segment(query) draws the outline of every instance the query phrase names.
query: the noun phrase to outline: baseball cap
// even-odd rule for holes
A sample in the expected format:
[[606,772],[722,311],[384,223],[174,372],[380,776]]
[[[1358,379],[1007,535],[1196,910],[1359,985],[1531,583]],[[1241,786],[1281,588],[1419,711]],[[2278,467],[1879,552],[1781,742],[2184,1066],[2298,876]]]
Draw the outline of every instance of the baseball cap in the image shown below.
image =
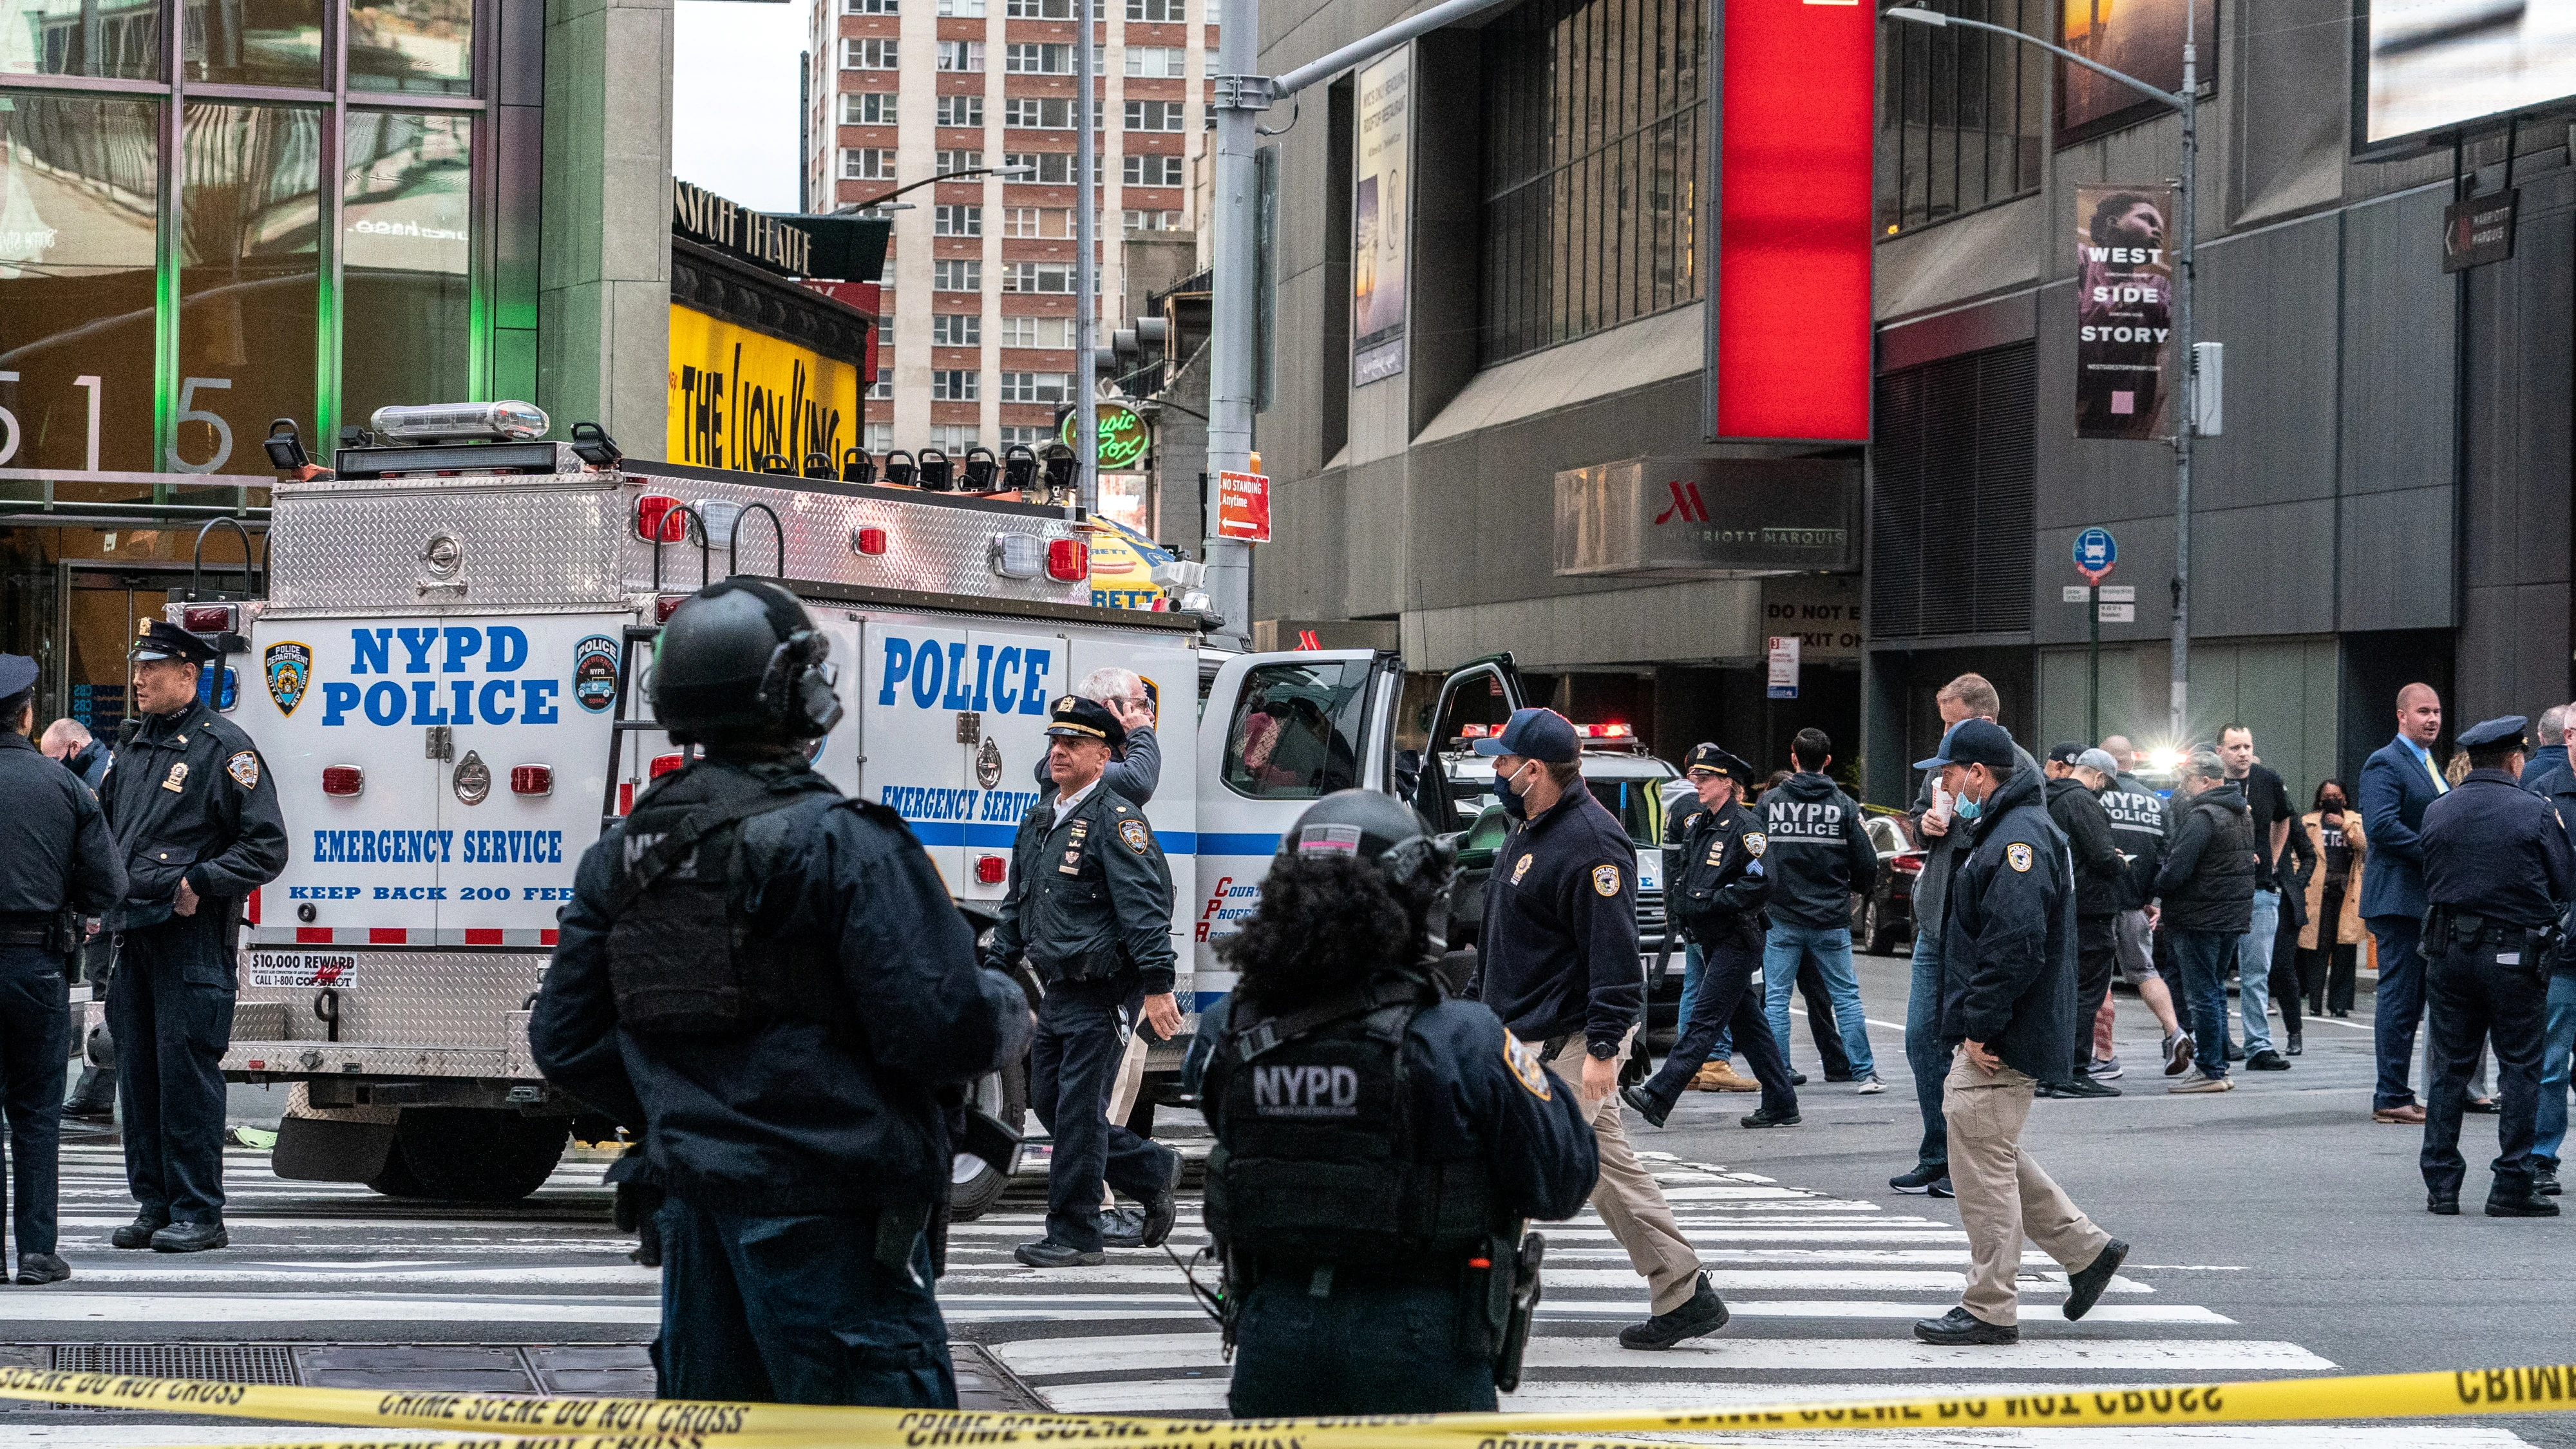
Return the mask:
[[1579,757],[1579,740],[1572,722],[1550,709],[1532,707],[1514,711],[1500,733],[1473,741],[1474,754],[1488,758],[1511,755],[1546,763],[1574,763]]
[[2051,747],[2047,756],[2049,762],[2070,765],[2079,764],[2086,748],[2083,744],[2072,742],[2061,742]]
[[1967,765],[1984,764],[1990,767],[2011,767],[2015,762],[2014,744],[2008,732],[1993,722],[1981,719],[1968,719],[1954,725],[1945,736],[1939,753],[1931,758],[1916,762],[1914,768],[1929,770],[1953,764]]
[[2074,763],[2080,767],[2092,769],[2106,776],[2117,776],[2120,772],[2120,765],[2109,752],[2098,748],[2086,749]]

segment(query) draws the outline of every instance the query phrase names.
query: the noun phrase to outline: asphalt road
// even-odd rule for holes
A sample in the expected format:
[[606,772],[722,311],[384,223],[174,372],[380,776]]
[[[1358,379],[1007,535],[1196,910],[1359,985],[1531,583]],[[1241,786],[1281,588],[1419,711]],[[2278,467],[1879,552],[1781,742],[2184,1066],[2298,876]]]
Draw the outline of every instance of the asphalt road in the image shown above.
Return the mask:
[[[2468,1116],[2461,1147],[2471,1166],[2460,1217],[2429,1216],[2417,1163],[2422,1130],[2373,1123],[2371,1000],[2366,988],[2350,1020],[2310,1020],[2304,1053],[2287,1073],[2236,1072],[2235,1092],[2171,1097],[2164,1090],[2155,1019],[2133,995],[2120,996],[2117,1048],[2127,1070],[2120,1099],[2039,1101],[2023,1143],[2092,1218],[2134,1246],[2126,1273],[2234,1319],[2249,1338],[2292,1340],[2355,1374],[2564,1362],[2576,1358],[2576,1208],[2559,1220],[2497,1220],[2480,1215],[2497,1118]],[[1879,1071],[1890,1090],[1870,1097],[1822,1080],[1801,1010],[1793,1012],[1794,1062],[1810,1075],[1798,1128],[1750,1131],[1735,1125],[1754,1097],[1689,1093],[1664,1132],[1640,1131],[1640,1144],[1955,1222],[1955,1204],[1892,1194],[1886,1179],[1911,1168],[1921,1125],[1903,1057],[1901,1028],[1910,964],[1901,956],[1860,958],[1859,974]],[[2576,1445],[2576,1414],[2497,1420],[2529,1442]]]

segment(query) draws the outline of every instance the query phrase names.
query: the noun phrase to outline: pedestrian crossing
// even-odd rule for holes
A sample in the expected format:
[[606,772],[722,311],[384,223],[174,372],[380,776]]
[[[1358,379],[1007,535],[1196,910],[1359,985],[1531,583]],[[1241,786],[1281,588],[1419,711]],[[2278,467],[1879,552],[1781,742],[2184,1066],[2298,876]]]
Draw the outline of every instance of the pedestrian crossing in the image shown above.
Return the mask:
[[[2097,1384],[2149,1385],[2338,1372],[2340,1366],[2300,1343],[2257,1336],[2191,1296],[2227,1265],[2161,1262],[2126,1267],[2083,1323],[2062,1321],[2063,1270],[2032,1253],[2023,1262],[2024,1340],[2016,1347],[1944,1349],[1916,1343],[1909,1325],[1955,1304],[1968,1254],[1953,1204],[1916,1197],[1881,1203],[1822,1195],[1719,1165],[1644,1153],[1735,1318],[1726,1330],[1656,1355],[1620,1349],[1614,1333],[1646,1312],[1645,1288],[1597,1214],[1550,1226],[1546,1289],[1520,1390],[1502,1400],[1507,1409],[1555,1411],[2051,1390]],[[0,1344],[93,1341],[636,1343],[653,1337],[659,1316],[657,1274],[627,1259],[634,1240],[609,1225],[604,1155],[576,1156],[524,1204],[470,1208],[389,1200],[360,1187],[278,1181],[259,1151],[227,1150],[230,1249],[187,1257],[114,1251],[106,1237],[132,1216],[113,1142],[65,1145],[62,1247],[75,1276],[63,1284],[0,1292]],[[941,1299],[954,1337],[979,1342],[1046,1406],[1073,1413],[1222,1414],[1229,1372],[1215,1331],[1164,1250],[1112,1250],[1103,1267],[1041,1271],[1016,1264],[1011,1249],[1043,1234],[1043,1185],[1024,1177],[984,1219],[953,1226]],[[2142,1449],[2188,1442],[2278,1448],[2315,1441],[2315,1430],[2255,1425],[2239,1429],[1882,1432],[1871,1445]],[[172,1433],[178,1427],[45,1423],[0,1429],[13,1442],[76,1449],[257,1441],[259,1435]],[[2524,1442],[2508,1429],[2438,1424],[2395,1431],[2335,1430],[2340,1449],[2496,1449]],[[1185,1261],[1207,1241],[1191,1191],[1169,1248]],[[1203,1158],[1205,1139],[1181,1139],[1186,1155]]]

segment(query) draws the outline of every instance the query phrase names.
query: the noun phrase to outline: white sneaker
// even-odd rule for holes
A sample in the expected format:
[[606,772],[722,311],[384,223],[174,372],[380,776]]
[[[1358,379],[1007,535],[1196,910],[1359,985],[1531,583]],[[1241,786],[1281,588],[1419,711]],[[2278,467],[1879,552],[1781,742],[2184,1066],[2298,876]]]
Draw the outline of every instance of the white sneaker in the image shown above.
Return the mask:
[[1856,1088],[1856,1094],[1863,1095],[1877,1094],[1885,1092],[1886,1086],[1875,1073],[1861,1079]]

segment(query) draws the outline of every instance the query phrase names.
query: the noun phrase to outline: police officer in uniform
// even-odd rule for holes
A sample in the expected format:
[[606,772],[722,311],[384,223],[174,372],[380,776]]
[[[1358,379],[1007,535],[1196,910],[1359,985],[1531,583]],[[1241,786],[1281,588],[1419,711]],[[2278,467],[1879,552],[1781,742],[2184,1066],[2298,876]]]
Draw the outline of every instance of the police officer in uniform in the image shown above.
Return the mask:
[[105,911],[125,895],[125,877],[96,797],[78,775],[56,767],[30,740],[38,665],[26,656],[0,655],[0,1104],[8,1129],[19,1284],[35,1285],[63,1280],[71,1272],[57,1252],[58,1146],[68,1040],[67,964],[75,960],[83,938],[82,917]]
[[245,899],[284,869],[289,847],[275,787],[251,738],[198,698],[200,671],[220,667],[222,655],[208,643],[166,621],[147,621],[132,649],[134,717],[126,722],[103,783],[102,805],[129,876],[123,898],[104,915],[107,928],[117,932],[118,962],[107,997],[107,1018],[117,1048],[127,1176],[139,1215],[110,1236],[115,1247],[189,1253],[226,1246],[221,1170],[226,1094],[219,1063],[229,1040],[236,986],[235,947]]
[[932,1290],[935,1233],[945,1206],[964,1086],[1021,1051],[1029,1028],[1026,1001],[1014,983],[978,969],[971,933],[919,843],[893,810],[846,798],[807,764],[807,748],[839,719],[823,636],[794,596],[766,581],[733,579],[685,599],[663,629],[650,689],[654,716],[676,741],[704,746],[705,757],[659,779],[583,857],[529,1028],[532,1057],[551,1082],[644,1138],[648,1178],[666,1194],[658,1213],[664,1309],[655,1355],[663,1397],[913,1407],[956,1406],[947,1331]]
[[1759,818],[1741,803],[1739,790],[1754,777],[1750,764],[1711,743],[1701,743],[1686,755],[1685,774],[1703,794],[1677,870],[1667,874],[1667,918],[1703,952],[1702,975],[1681,1033],[1659,1071],[1646,1082],[1623,1089],[1623,1099],[1653,1126],[1661,1127],[1722,1032],[1731,1030],[1762,1088],[1762,1105],[1740,1121],[1747,1128],[1793,1125],[1801,1120],[1790,1072],[1753,986],[1759,983],[1765,935],[1762,908],[1770,886],[1763,862],[1766,841]]
[[1235,1418],[1494,1410],[1497,1388],[1512,1388],[1535,1297],[1539,1239],[1522,1233],[1525,1218],[1565,1219],[1580,1209],[1596,1178],[1596,1144],[1575,1094],[1483,1004],[1446,999],[1436,968],[1453,860],[1406,807],[1384,794],[1351,788],[1317,801],[1284,839],[1252,919],[1221,949],[1240,977],[1236,991],[1202,1018],[1186,1076],[1218,1141],[1209,1158],[1206,1221],[1224,1267],[1223,1323],[1235,1355],[1228,1407]]
[[1161,848],[1141,809],[1103,781],[1103,771],[1126,737],[1118,717],[1093,700],[1069,694],[1054,702],[1047,734],[1053,791],[1027,812],[1014,842],[1009,890],[988,947],[986,964],[1005,973],[1025,956],[1045,987],[1029,1069],[1031,1101],[1053,1141],[1046,1236],[1014,1250],[1017,1262],[1049,1268],[1105,1263],[1101,1207],[1103,1183],[1143,1205],[1143,1218],[1131,1246],[1160,1247],[1176,1219],[1181,1155],[1106,1119],[1121,1051],[1120,1019],[1167,1041],[1180,1030],[1170,935],[1173,885]]
[[2516,779],[2524,762],[2524,717],[2509,716],[2476,724],[2457,737],[2473,768],[2463,782],[2425,807],[2421,833],[2427,901],[2423,953],[2428,965],[2432,1067],[2421,1164],[2431,1213],[2455,1216],[2466,1167],[2457,1144],[2467,1088],[2482,1041],[2493,1042],[2500,1086],[2499,1151],[2485,1213],[2492,1217],[2556,1217],[2559,1205],[2534,1189],[2532,1160],[2549,959],[2558,947],[2556,924],[2576,892],[2576,855],[2547,803],[2519,789]]

